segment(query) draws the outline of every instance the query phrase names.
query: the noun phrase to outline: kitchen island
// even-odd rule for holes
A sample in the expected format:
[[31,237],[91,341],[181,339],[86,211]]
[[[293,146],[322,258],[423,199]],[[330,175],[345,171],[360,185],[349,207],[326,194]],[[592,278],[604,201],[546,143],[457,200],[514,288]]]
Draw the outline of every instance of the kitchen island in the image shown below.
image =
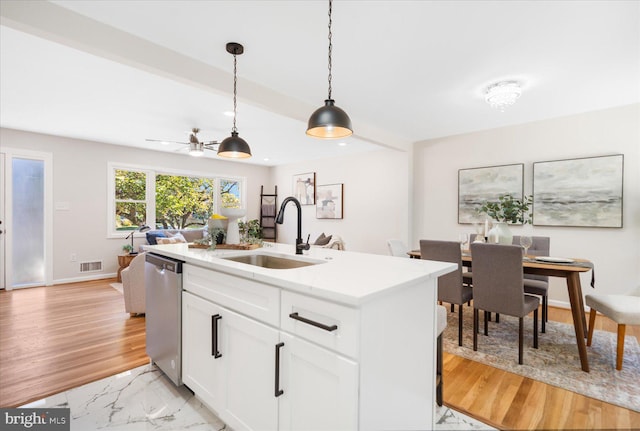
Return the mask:
[[[456,270],[455,264],[314,248],[303,256],[296,255],[292,245],[274,244],[250,251],[190,249],[183,243],[147,247],[149,252],[183,261],[182,328],[182,381],[232,429],[305,430],[433,429],[434,423],[437,276]],[[260,266],[273,261],[292,264],[284,270]],[[263,255],[260,259],[245,259],[250,255]],[[257,265],[233,260],[253,260]]]

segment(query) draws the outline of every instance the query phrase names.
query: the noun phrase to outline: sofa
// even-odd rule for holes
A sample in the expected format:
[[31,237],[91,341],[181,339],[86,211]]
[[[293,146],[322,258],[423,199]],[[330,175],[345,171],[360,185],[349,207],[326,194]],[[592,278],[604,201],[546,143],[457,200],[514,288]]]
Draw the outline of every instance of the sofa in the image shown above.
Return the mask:
[[177,242],[185,242],[190,243],[203,238],[206,231],[204,227],[199,229],[173,229],[151,230],[146,233],[146,243],[140,245],[140,250],[141,252],[145,251],[145,245],[155,245],[159,244],[158,240],[161,238],[169,238],[167,239],[175,238]]

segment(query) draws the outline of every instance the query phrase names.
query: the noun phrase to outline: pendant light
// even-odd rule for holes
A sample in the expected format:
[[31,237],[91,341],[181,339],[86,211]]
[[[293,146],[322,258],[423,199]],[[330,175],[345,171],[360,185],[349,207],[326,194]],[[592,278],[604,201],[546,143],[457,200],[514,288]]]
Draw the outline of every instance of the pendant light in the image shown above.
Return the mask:
[[331,139],[349,137],[353,132],[350,118],[345,111],[335,105],[335,101],[332,98],[332,88],[331,84],[332,78],[332,0],[329,0],[329,23],[328,27],[329,31],[328,37],[329,41],[328,58],[328,67],[329,71],[328,78],[328,97],[325,101],[325,105],[317,109],[309,118],[306,134],[313,137],[324,139]]
[[231,136],[223,140],[219,145],[217,154],[222,157],[231,158],[247,158],[251,157],[251,151],[249,146],[245,140],[239,137],[236,126],[237,108],[237,61],[236,56],[242,54],[244,50],[243,46],[240,43],[230,42],[226,44],[226,49],[234,58],[234,85],[233,102],[234,106],[233,127],[231,132]]

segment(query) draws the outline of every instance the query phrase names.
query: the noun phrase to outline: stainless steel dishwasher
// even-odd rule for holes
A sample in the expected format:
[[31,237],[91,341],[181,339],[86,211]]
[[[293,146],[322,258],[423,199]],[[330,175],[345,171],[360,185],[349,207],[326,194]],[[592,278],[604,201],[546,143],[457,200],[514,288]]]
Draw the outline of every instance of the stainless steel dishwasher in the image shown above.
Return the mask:
[[157,366],[177,385],[181,385],[181,306],[182,282],[182,262],[163,256],[146,253],[145,269],[146,319],[146,353]]

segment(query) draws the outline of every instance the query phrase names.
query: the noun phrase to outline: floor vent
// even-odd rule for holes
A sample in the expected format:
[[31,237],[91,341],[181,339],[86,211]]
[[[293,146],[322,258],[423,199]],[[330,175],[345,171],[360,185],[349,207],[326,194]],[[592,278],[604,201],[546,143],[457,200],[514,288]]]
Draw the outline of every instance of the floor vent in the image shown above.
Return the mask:
[[92,272],[97,272],[102,271],[102,261],[92,261],[90,262],[81,262],[80,265],[80,271],[81,273]]

